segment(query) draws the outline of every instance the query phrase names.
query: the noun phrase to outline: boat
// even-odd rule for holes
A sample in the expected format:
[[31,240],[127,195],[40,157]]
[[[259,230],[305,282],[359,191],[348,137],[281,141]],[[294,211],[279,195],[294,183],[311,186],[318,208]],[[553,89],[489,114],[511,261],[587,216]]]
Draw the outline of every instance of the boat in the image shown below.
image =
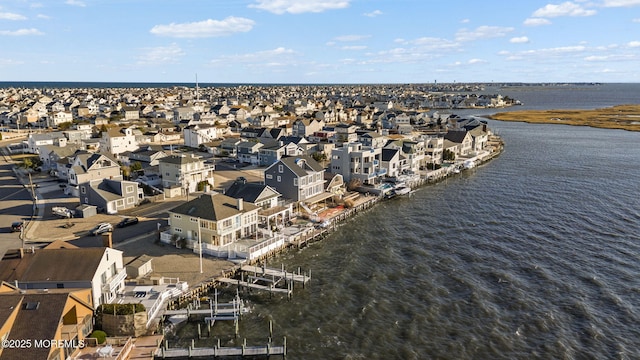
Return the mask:
[[406,186],[399,186],[394,189],[395,194],[398,196],[406,195],[410,193],[411,192],[411,188]]

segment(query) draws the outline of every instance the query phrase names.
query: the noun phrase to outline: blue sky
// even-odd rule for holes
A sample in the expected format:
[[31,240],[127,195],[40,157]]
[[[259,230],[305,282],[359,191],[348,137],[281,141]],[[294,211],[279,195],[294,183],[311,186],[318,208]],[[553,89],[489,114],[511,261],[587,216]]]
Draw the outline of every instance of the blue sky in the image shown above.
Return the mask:
[[457,0],[67,0],[0,0],[0,81],[104,81],[127,82],[193,82],[197,73],[199,82],[230,83],[406,83],[447,82],[640,82],[640,0],[509,1],[505,0],[465,1]]

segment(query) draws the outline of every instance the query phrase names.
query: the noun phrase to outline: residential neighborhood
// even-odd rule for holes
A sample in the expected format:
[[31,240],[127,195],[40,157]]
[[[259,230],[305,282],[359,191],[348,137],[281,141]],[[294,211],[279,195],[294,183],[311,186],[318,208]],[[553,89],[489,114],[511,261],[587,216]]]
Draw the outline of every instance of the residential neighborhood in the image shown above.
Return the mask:
[[[337,229],[335,225],[385,199],[407,196],[420,186],[472,168],[499,154],[503,144],[481,118],[456,116],[454,109],[512,106],[518,101],[497,95],[489,96],[430,85],[310,86],[256,86],[200,88],[196,87],[136,88],[0,89],[0,116],[4,169],[27,196],[20,206],[7,210],[7,229],[18,216],[20,225],[10,229],[14,247],[0,248],[0,303],[13,305],[8,309],[0,308],[0,339],[14,338],[36,316],[51,308],[47,315],[62,325],[41,330],[40,338],[67,341],[62,351],[34,349],[31,358],[63,359],[77,356],[85,351],[81,345],[94,339],[94,330],[110,329],[108,335],[131,339],[117,346],[120,352],[132,347],[137,334],[157,334],[167,305],[195,291],[202,283],[232,271],[237,264],[253,264],[292,245],[297,247]],[[107,320],[91,321],[91,317],[124,304],[142,304],[131,316],[142,316],[130,332],[109,327]],[[16,350],[0,348],[0,359],[11,358]],[[10,210],[19,208],[22,213],[9,215]]]

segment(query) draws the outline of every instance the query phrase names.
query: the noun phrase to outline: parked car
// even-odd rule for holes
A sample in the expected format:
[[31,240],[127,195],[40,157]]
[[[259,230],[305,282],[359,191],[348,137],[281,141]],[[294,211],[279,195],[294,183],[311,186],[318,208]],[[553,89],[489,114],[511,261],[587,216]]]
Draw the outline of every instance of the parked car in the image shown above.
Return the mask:
[[18,222],[13,222],[11,225],[11,232],[18,232],[22,231],[24,225],[22,221],[16,221]]
[[136,224],[140,221],[139,220],[137,217],[126,217],[117,224],[117,225],[118,228],[122,228],[128,226]]
[[89,233],[94,236],[102,234],[106,232],[110,232],[113,231],[113,226],[109,223],[100,223],[97,225],[92,229],[91,229]]

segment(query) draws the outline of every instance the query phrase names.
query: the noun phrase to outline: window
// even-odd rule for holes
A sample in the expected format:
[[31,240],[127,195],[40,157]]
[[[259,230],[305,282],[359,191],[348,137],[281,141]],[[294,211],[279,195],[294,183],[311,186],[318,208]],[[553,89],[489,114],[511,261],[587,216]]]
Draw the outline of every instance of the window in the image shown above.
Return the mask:
[[181,219],[181,215],[173,214],[173,218],[177,219]]
[[199,220],[197,218],[193,217],[191,217],[190,220],[192,222],[196,222]]
[[266,179],[273,179],[273,175],[269,174],[266,174]]
[[126,192],[128,193],[132,193],[134,190],[133,186],[127,186],[126,188]]
[[294,186],[298,186],[298,178],[294,178],[293,180],[293,184]]
[[278,175],[277,178],[277,182],[281,182],[281,176]]
[[86,187],[84,186],[81,187],[81,192],[82,194],[86,194]]
[[173,230],[177,233],[182,233],[182,229],[180,228],[176,228]]
[[[279,173],[283,173],[283,165],[278,165],[278,171]],[[278,181],[280,181],[279,179]]]

